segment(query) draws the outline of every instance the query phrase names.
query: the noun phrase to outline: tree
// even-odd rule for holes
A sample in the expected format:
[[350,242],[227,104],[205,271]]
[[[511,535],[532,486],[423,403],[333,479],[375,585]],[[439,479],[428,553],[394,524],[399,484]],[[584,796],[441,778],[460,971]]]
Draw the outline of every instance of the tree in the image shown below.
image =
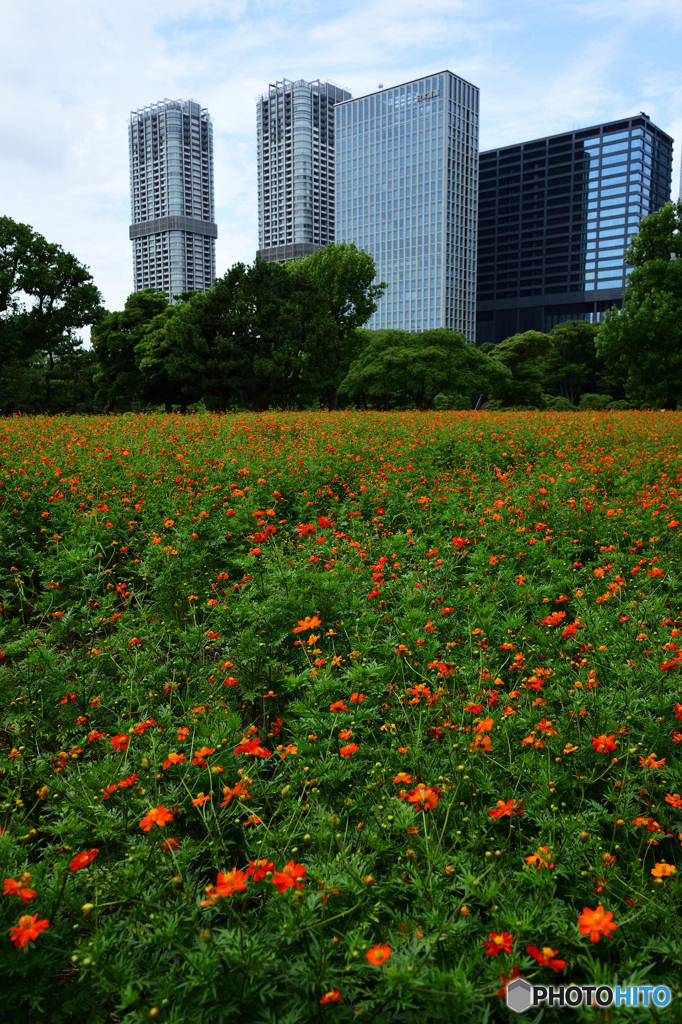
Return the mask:
[[626,264],[632,267],[624,293],[622,310],[611,309],[607,312],[597,337],[597,352],[605,361],[619,365],[627,372],[626,397],[635,403],[674,409],[682,399],[682,198],[675,203],[670,202],[641,221],[639,233],[633,237],[625,255]]
[[463,393],[475,397],[492,389],[494,377],[498,389],[511,376],[509,372],[467,343],[462,334],[445,328],[438,328],[418,333],[395,330],[362,332],[371,339],[360,355],[353,363],[339,389],[340,393],[364,400],[380,401],[387,409],[391,395],[401,401],[408,395],[419,408],[427,408],[438,394],[447,390],[452,393]]
[[[308,294],[315,296],[313,305],[306,306],[310,315],[307,320],[310,330],[305,340],[306,365],[304,374],[315,392],[325,399],[331,408],[336,408],[339,387],[360,352],[359,346],[362,336],[358,331],[378,308],[377,302],[387,287],[386,283],[374,284],[376,270],[373,257],[351,243],[342,242],[325,246],[307,257],[288,263],[289,272],[299,282],[302,277],[307,279]],[[299,283],[297,291],[301,293],[304,284]]]
[[509,369],[512,376],[505,381],[495,395],[507,405],[519,405],[544,408],[545,404],[542,389],[543,363],[552,349],[552,342],[549,335],[536,331],[529,331],[509,337],[497,345],[491,353],[491,358]]
[[146,289],[128,296],[123,311],[108,313],[92,330],[91,337],[98,364],[94,379],[97,386],[96,402],[108,412],[116,406],[129,409],[142,404],[144,400],[144,379],[136,363],[135,353],[136,347],[144,338],[146,329],[153,319],[164,311],[169,302],[166,293],[155,289]]
[[49,407],[51,382],[56,361],[72,356],[78,344],[75,332],[83,327],[97,323],[102,317],[101,296],[88,269],[59,245],[49,242],[28,225],[16,223],[6,216],[0,219],[0,376],[11,362],[30,360],[40,352],[45,356],[44,395],[37,396],[37,405]]
[[547,393],[563,397],[575,406],[578,402],[582,393],[598,391],[598,380],[602,365],[596,354],[595,339],[599,329],[598,324],[580,320],[561,322],[554,327],[550,334],[552,345],[541,367],[542,377],[542,386]]

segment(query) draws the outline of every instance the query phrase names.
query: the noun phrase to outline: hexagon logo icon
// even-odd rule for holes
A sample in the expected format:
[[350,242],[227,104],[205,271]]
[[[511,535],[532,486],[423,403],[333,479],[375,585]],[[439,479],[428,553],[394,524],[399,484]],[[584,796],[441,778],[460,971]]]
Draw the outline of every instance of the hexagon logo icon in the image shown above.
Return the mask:
[[529,1009],[532,1005],[532,985],[524,979],[518,978],[509,983],[507,987],[506,1000],[508,1008],[517,1013],[522,1013]]

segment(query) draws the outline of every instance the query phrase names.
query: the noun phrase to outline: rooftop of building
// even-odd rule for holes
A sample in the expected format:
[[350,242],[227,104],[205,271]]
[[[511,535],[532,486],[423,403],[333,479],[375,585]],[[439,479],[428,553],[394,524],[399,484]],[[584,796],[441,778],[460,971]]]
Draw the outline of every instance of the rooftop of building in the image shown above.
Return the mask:
[[642,111],[635,115],[614,121],[605,122],[585,128],[576,128],[568,131],[498,147],[494,147],[480,151],[480,158],[497,152],[512,151],[520,147],[572,138],[580,140],[592,137],[596,134],[607,132],[625,131],[632,127],[647,126],[652,129],[657,135],[673,144],[673,139],[651,121],[649,115]]

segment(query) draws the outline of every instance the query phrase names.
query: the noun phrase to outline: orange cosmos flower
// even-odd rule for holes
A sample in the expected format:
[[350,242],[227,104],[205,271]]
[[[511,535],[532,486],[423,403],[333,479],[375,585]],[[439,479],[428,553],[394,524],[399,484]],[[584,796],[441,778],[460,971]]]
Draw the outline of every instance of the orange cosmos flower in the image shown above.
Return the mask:
[[279,893],[283,893],[287,888],[292,887],[296,889],[302,889],[306,869],[304,866],[296,864],[291,860],[288,864],[283,867],[282,871],[274,871],[272,881]]
[[350,699],[351,705],[365,700],[365,696],[363,693],[353,692]]
[[434,809],[439,801],[439,793],[437,789],[428,787],[421,783],[407,795],[405,799],[419,807]]
[[117,752],[122,753],[128,748],[130,737],[125,734],[119,734],[110,738],[112,745]]
[[664,862],[657,862],[651,870],[651,874],[656,878],[670,877],[676,874],[676,866],[668,864]]
[[341,747],[339,752],[343,756],[348,757],[359,749],[357,744],[351,743]]
[[22,948],[26,946],[29,941],[35,940],[42,931],[49,927],[49,921],[46,919],[38,919],[38,914],[31,915],[22,915],[18,921],[18,925],[9,929],[11,940],[17,948]]
[[224,874],[218,871],[217,878],[217,882],[215,886],[208,885],[205,890],[210,899],[200,901],[202,906],[210,905],[214,905],[218,899],[230,897],[236,892],[245,891],[248,881],[247,873],[237,869],[233,869],[229,872]]
[[276,870],[274,863],[264,858],[260,858],[255,861],[249,861],[249,868],[246,869],[245,876],[253,878],[254,882],[258,881]]
[[28,881],[29,883],[32,875],[28,872],[24,872],[19,881],[9,878],[4,879],[3,895],[15,895],[19,897],[24,904],[28,904],[30,900],[36,895],[36,890],[28,887]]
[[329,710],[333,712],[337,713],[341,711],[347,711],[348,709],[347,705],[342,701],[344,700],[340,700],[331,704]]
[[494,722],[493,718],[487,717],[479,721],[478,721],[474,728],[474,733],[478,734],[488,732],[493,728]]
[[320,1004],[325,1004],[334,1002],[343,1001],[344,997],[340,993],[339,989],[332,989],[327,992],[322,996],[320,1000]]
[[548,721],[544,718],[539,722],[537,724],[536,728],[545,733],[549,735],[555,734],[558,732],[553,727],[553,721]]
[[143,818],[138,826],[148,833],[154,824],[162,827],[173,818],[173,814],[161,804],[159,807],[150,809]]
[[490,752],[493,748],[489,735],[476,735],[474,741],[469,744],[476,751]]
[[292,633],[299,633],[307,630],[316,628],[322,624],[320,619],[313,615],[312,617],[307,617],[302,620],[298,620],[298,625],[292,629]]
[[536,945],[530,945],[526,947],[526,952],[530,954],[540,965],[551,967],[555,972],[559,972],[565,968],[565,961],[561,959],[555,959],[559,950],[552,950],[551,947],[543,947],[541,952]]
[[550,869],[554,867],[554,864],[551,860],[552,855],[549,851],[548,847],[544,846],[539,848],[536,852],[524,858],[527,864],[530,866],[535,865],[539,871],[544,867]]
[[489,809],[488,812],[491,818],[499,818],[503,816],[510,816],[513,814],[521,815],[523,811],[522,803],[514,799],[510,799],[506,801],[498,800],[496,808]]
[[365,956],[369,963],[374,966],[380,966],[387,961],[393,951],[389,945],[383,944],[376,944],[366,952]]
[[546,625],[553,626],[558,625],[566,616],[566,612],[557,611],[552,613],[541,621],[541,624]]
[[216,748],[210,748],[203,746],[195,753],[191,763],[194,765],[206,765],[206,757],[215,752]]
[[502,933],[489,933],[489,941],[483,940],[486,956],[496,956],[503,952],[508,953],[512,953],[514,937],[513,934],[507,933],[503,931]]
[[201,790],[198,795],[191,801],[192,805],[199,807],[203,806],[203,804],[211,799],[210,795],[206,795]]
[[118,782],[118,788],[127,788],[132,787],[138,778],[140,773],[135,773]]
[[69,868],[71,872],[78,870],[87,866],[92,863],[99,853],[98,847],[91,850],[82,852],[76,855],[74,859],[70,861]]
[[182,753],[171,752],[162,765],[162,769],[165,770],[171,766],[177,764],[185,762],[186,759],[184,754]]
[[618,926],[613,921],[614,914],[610,912],[605,912],[603,906],[601,905],[595,910],[585,907],[582,914],[578,918],[579,932],[584,935],[589,935],[590,941],[594,942],[598,942],[602,936],[610,937],[610,933],[616,931]]
[[677,809],[682,809],[682,797],[677,793],[672,794],[666,793],[665,800],[667,802]]
[[599,752],[614,751],[617,747],[614,735],[605,735],[604,734],[592,738],[592,747]]
[[177,731],[177,738],[179,742],[185,741],[189,733],[189,727],[179,727]]
[[400,772],[391,780],[395,783],[401,783],[410,784],[412,781],[412,776],[409,774],[404,772]]
[[223,788],[223,794],[224,798],[220,805],[221,808],[229,804],[232,798],[236,797],[247,801],[250,797],[249,788],[252,784],[251,780],[239,780],[231,789],[228,785]]
[[655,753],[651,753],[645,758],[640,755],[639,761],[642,766],[653,768],[661,768],[665,767],[666,757],[657,760]]

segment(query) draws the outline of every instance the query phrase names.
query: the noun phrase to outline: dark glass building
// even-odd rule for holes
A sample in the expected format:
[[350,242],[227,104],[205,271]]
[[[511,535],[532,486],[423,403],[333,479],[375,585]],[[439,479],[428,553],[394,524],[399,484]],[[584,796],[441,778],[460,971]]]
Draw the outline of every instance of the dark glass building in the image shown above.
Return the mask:
[[626,119],[479,154],[479,190],[476,343],[498,343],[511,335],[529,330],[550,331],[559,321],[582,319],[596,322],[613,305],[620,307],[628,269],[623,262],[630,236],[637,233],[640,220],[671,199],[672,139],[642,114]]

